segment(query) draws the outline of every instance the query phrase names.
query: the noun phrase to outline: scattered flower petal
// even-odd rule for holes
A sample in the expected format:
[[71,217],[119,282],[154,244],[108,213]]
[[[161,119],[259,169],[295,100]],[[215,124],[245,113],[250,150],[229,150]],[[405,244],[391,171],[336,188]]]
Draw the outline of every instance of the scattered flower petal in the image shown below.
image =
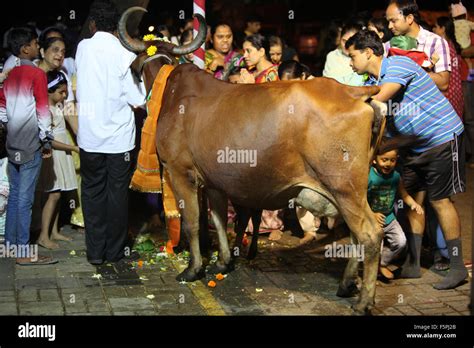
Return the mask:
[[102,277],[102,275],[100,274],[94,274],[93,273],[92,278],[99,279],[103,278]]
[[216,285],[216,282],[215,282],[211,280],[212,281],[209,281],[207,285],[212,288],[216,287],[217,283]]
[[216,279],[218,280],[222,280],[227,276],[220,273],[216,275]]
[[147,295],[146,297],[151,300],[152,299],[156,298],[155,297],[155,296],[151,294],[152,295]]
[[76,251],[75,250],[71,250],[70,255],[75,256],[76,255]]
[[261,288],[257,288],[254,290],[258,293],[263,291],[263,289]]

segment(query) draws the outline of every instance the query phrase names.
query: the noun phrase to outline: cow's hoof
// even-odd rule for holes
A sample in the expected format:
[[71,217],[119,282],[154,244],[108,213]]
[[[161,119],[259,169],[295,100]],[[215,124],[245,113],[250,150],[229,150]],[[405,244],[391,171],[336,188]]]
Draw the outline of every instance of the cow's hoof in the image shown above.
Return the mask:
[[235,269],[235,263],[234,259],[231,259],[228,264],[224,264],[217,262],[209,269],[209,273],[213,274],[217,274],[222,273],[220,274],[225,274],[229,273]]
[[371,316],[372,314],[372,310],[373,306],[362,303],[353,304],[351,308],[353,309],[355,315],[364,316]]
[[205,270],[202,266],[199,270],[193,270],[189,267],[188,267],[181,273],[176,277],[176,280],[180,282],[184,281],[187,282],[192,282],[201,279],[205,277]]
[[347,298],[349,297],[353,297],[358,295],[360,291],[357,286],[355,282],[351,282],[348,286],[345,287],[341,284],[340,284],[336,294],[339,297]]

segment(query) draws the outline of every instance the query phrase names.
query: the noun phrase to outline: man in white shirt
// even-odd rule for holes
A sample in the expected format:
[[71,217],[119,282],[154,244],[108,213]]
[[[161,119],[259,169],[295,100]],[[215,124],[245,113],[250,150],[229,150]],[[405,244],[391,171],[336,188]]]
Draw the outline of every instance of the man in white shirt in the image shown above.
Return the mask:
[[78,46],[76,57],[77,73],[77,92],[79,121],[78,142],[80,150],[82,185],[82,202],[86,233],[87,259],[92,264],[101,264],[105,262],[116,262],[123,258],[128,229],[128,191],[132,170],[131,163],[132,151],[135,146],[135,125],[133,108],[145,103],[145,87],[136,83],[131,75],[130,65],[137,57],[122,46],[116,34],[116,28],[119,17],[116,8],[110,3],[99,2],[91,8],[91,29],[94,33],[92,38],[83,40]]

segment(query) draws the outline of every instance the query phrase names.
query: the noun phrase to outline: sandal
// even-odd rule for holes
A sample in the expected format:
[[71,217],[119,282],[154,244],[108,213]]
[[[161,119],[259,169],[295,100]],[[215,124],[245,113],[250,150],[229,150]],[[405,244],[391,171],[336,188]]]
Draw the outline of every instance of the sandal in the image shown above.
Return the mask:
[[437,271],[445,271],[450,269],[450,265],[448,260],[448,262],[443,261],[445,260],[439,260],[441,261],[436,261],[433,265],[433,269]]
[[[52,258],[47,256],[38,256],[35,260],[31,259],[33,258],[17,259],[16,264],[22,266],[46,265],[49,265],[58,263],[58,260]],[[21,260],[27,260],[25,261],[19,261]]]

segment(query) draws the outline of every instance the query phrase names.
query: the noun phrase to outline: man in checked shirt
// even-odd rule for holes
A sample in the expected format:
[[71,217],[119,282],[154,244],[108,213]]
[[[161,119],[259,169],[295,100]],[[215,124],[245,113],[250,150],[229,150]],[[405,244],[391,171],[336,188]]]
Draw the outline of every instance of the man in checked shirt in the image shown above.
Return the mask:
[[[404,35],[412,37],[416,39],[418,43],[417,50],[425,52],[426,54],[433,62],[437,60],[432,70],[428,72],[438,88],[443,92],[448,89],[451,69],[451,63],[448,44],[445,39],[425,29],[419,25],[420,17],[417,4],[415,0],[391,0],[389,5],[386,10],[386,17],[389,23],[389,28],[395,36]],[[385,44],[386,53],[390,47],[390,41]]]

